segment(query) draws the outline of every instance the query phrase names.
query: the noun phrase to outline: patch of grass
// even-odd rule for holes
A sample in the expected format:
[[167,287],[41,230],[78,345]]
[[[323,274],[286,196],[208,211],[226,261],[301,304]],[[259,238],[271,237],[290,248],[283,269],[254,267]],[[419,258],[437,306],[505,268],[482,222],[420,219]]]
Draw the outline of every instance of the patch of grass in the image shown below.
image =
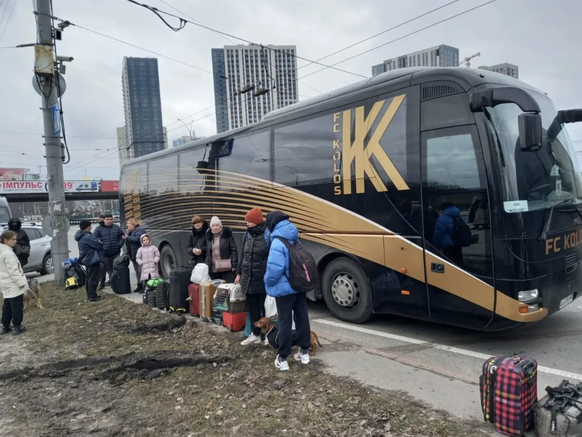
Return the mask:
[[[169,374],[147,380],[133,374],[126,380],[109,382],[101,376],[108,366],[87,366],[36,378],[22,378],[0,383],[0,393],[8,383],[16,399],[0,400],[3,411],[11,411],[3,402],[27,405],[22,409],[12,409],[11,413],[23,427],[18,435],[30,435],[161,436],[270,436],[285,433],[302,436],[475,436],[481,432],[479,427],[453,419],[416,402],[403,393],[381,391],[366,387],[352,380],[329,375],[316,357],[307,367],[290,361],[290,371],[283,374],[274,368],[275,351],[270,348],[240,346],[241,335],[221,332],[199,323],[188,323],[182,326],[174,322],[180,317],[148,309],[145,305],[137,305],[107,293],[100,303],[86,303],[84,290],[64,291],[50,284],[43,284],[43,311],[33,307],[25,315],[27,348],[38,357],[47,352],[51,362],[83,357],[120,356],[133,352],[162,355],[168,358],[190,351],[192,357],[229,356],[228,360],[187,367],[179,367]],[[24,335],[10,340],[10,346],[16,348]],[[174,323],[169,330],[154,329],[166,323]],[[79,427],[85,432],[77,435]]]

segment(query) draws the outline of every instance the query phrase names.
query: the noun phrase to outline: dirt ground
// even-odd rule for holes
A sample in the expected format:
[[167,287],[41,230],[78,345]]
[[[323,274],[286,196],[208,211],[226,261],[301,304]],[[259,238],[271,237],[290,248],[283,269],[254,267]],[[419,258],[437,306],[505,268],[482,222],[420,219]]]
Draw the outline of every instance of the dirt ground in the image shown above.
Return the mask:
[[38,437],[77,436],[235,436],[240,437],[285,435],[302,436],[476,436],[482,432],[481,426],[461,422],[413,401],[404,393],[378,391],[350,380],[329,375],[315,357],[307,367],[290,361],[290,372],[282,373],[274,369],[275,350],[265,346],[245,347],[239,345],[242,335],[199,323],[187,322],[184,317],[148,309],[145,305],[137,305],[117,296],[106,294],[100,303],[86,303],[84,290],[65,291],[50,284],[43,284],[42,300],[45,310],[30,306],[25,313],[24,325],[29,329],[20,336],[0,335],[0,436]]

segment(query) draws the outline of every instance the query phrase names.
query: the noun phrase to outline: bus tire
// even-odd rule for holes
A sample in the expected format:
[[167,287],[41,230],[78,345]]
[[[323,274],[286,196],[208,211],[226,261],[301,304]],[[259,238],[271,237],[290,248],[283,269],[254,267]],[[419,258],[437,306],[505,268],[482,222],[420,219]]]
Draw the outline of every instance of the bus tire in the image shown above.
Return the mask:
[[160,252],[160,275],[165,279],[169,279],[171,272],[176,269],[177,258],[173,249],[171,245],[165,244],[162,248]]
[[345,257],[333,260],[324,270],[321,283],[323,298],[328,308],[335,317],[339,319],[347,322],[359,324],[368,321],[373,315],[373,305],[371,289],[367,276],[361,267],[351,260]]

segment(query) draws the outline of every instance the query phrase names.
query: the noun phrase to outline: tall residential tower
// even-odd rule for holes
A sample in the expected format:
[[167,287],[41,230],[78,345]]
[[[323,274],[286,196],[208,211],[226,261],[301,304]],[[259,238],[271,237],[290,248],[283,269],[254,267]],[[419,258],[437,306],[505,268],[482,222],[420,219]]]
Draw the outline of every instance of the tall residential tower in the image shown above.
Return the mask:
[[130,157],[138,157],[161,150],[167,147],[167,140],[164,133],[162,118],[158,65],[158,60],[154,58],[142,58],[124,57],[122,79],[125,119],[125,139],[129,152]]
[[219,132],[244,126],[260,121],[267,112],[296,103],[298,99],[296,51],[296,46],[269,45],[267,46],[249,45],[226,46],[222,49],[212,49],[217,129]]
[[455,67],[459,66],[459,48],[442,44],[441,45],[389,59],[380,64],[372,66],[372,75],[374,76],[389,71],[401,68],[426,66],[441,67]]

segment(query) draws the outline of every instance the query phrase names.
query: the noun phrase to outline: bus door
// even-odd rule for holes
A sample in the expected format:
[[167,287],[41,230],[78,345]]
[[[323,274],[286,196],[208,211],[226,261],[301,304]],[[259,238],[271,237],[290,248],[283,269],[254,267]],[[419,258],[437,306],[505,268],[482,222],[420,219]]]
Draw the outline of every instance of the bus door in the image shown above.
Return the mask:
[[439,323],[456,324],[476,329],[484,329],[493,317],[495,301],[492,267],[492,246],[490,226],[490,213],[486,174],[481,145],[475,125],[430,130],[421,133],[421,167],[425,270],[429,311],[431,320]]

